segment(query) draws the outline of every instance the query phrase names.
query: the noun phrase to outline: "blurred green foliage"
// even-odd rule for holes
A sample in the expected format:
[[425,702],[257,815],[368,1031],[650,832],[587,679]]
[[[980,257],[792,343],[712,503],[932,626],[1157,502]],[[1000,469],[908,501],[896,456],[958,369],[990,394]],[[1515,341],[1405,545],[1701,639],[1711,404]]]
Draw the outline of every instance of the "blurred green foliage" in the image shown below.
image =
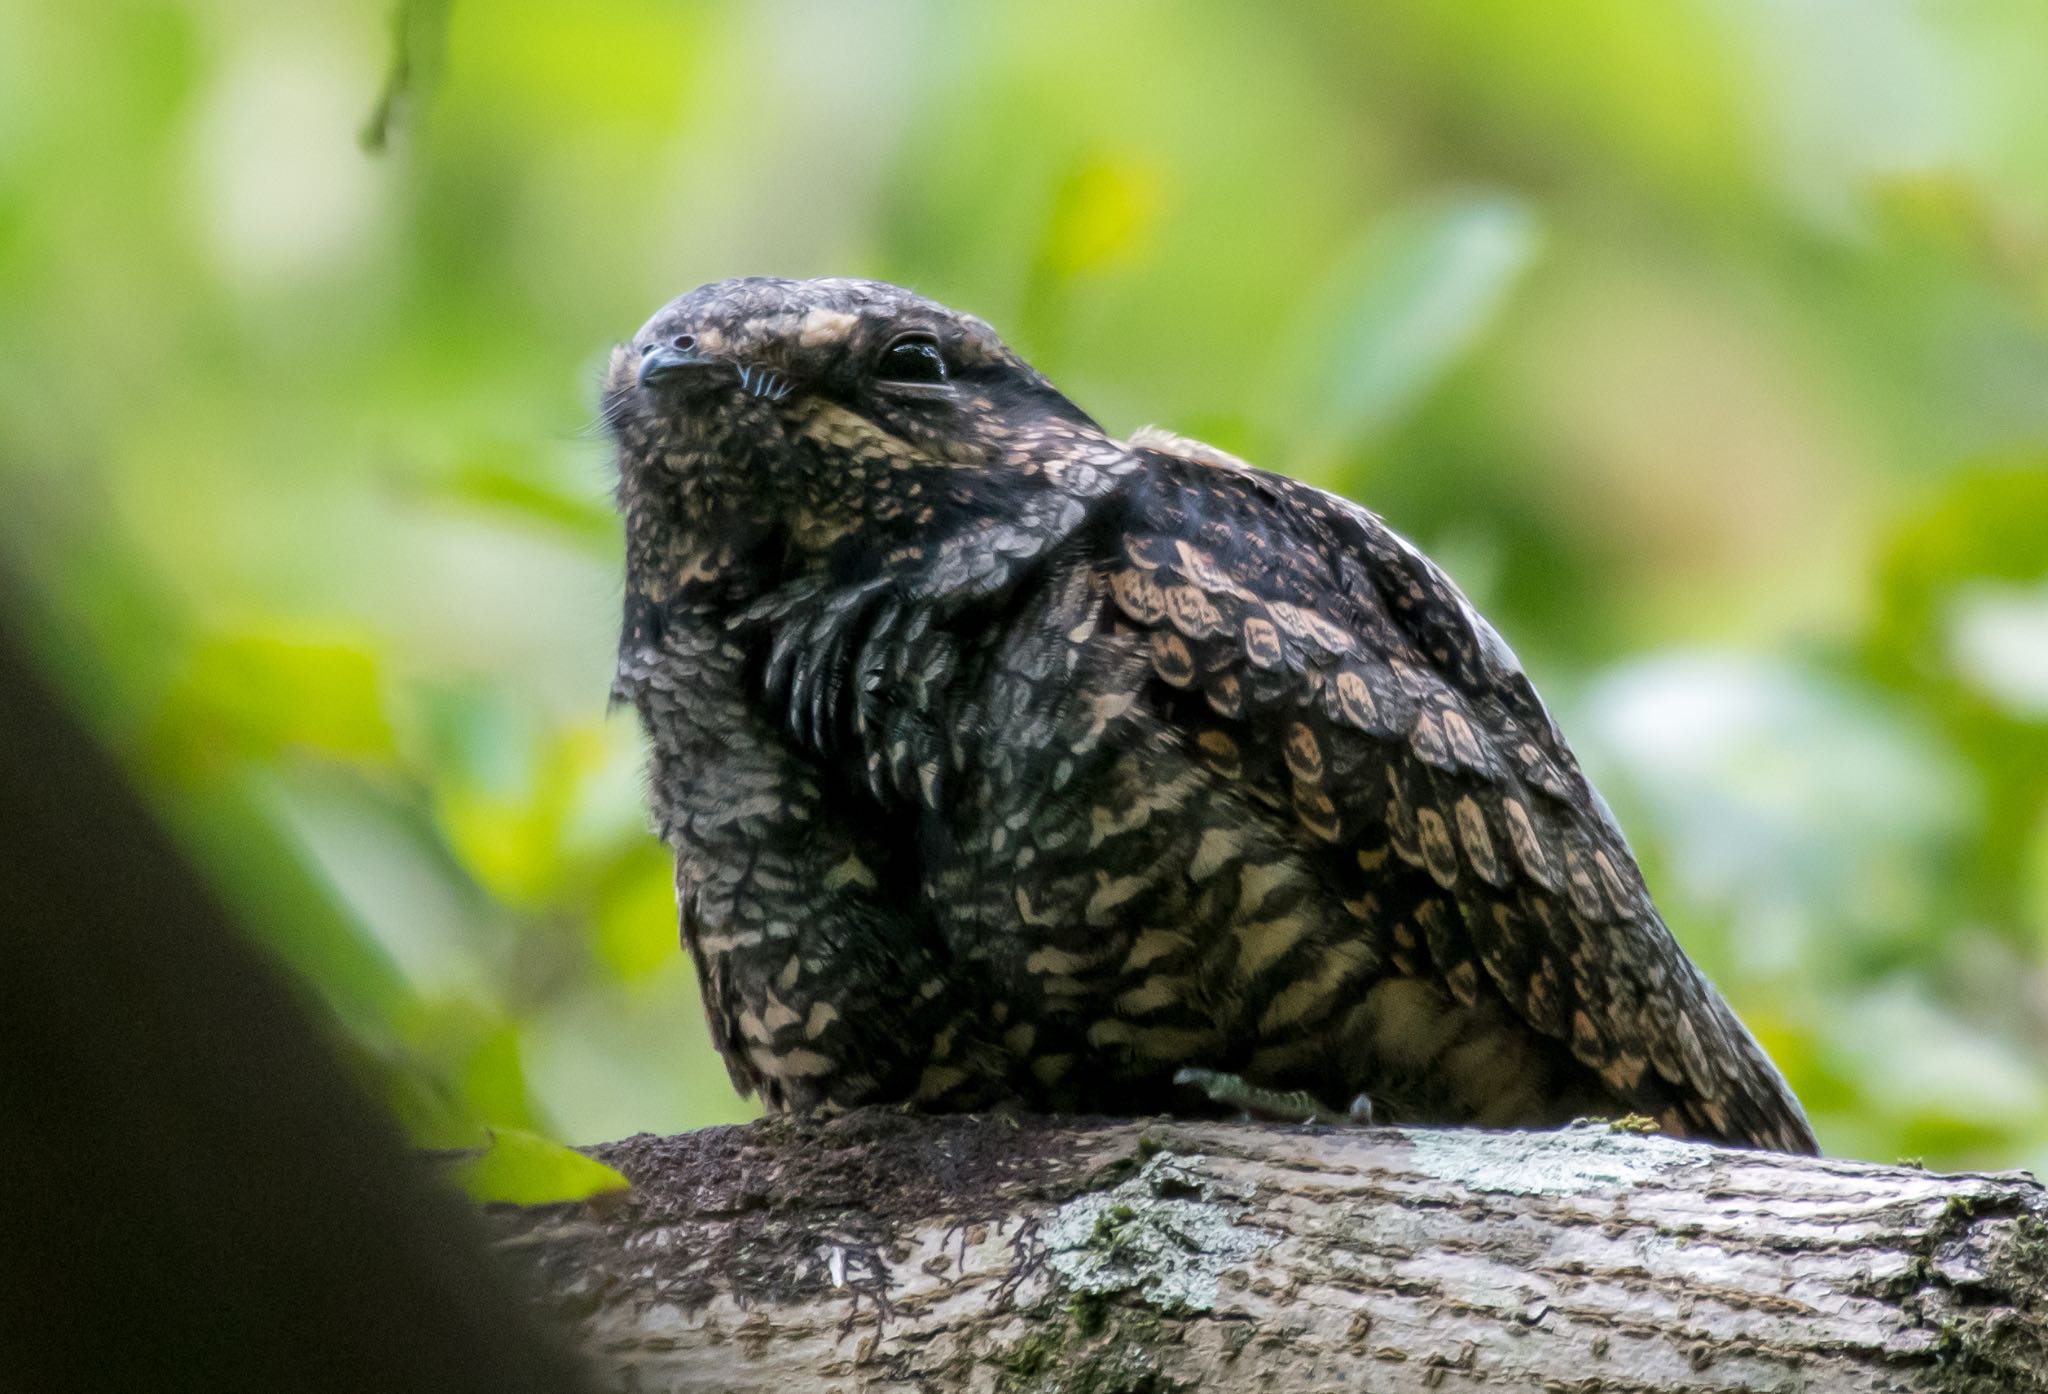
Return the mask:
[[1363,499],[1443,559],[1519,648],[1632,832],[1672,923],[1784,1063],[1832,1150],[1953,1165],[2048,1164],[2048,82],[2048,12],[2032,0],[1632,0],[1336,3],[462,3],[0,0],[0,542],[30,585],[46,657],[262,936],[316,988],[418,1136],[444,1146],[540,1132],[577,1140],[745,1117],[707,1043],[675,929],[667,858],[644,832],[632,724],[605,716],[619,565],[592,389],[603,354],[665,299],[701,281],[744,273],[880,275],[984,315],[1113,429],[1154,420]]
[[559,1143],[522,1131],[488,1128],[486,1145],[475,1155],[464,1156],[454,1169],[455,1178],[471,1198],[480,1203],[531,1205],[586,1200],[598,1195],[630,1189],[631,1182],[614,1168]]

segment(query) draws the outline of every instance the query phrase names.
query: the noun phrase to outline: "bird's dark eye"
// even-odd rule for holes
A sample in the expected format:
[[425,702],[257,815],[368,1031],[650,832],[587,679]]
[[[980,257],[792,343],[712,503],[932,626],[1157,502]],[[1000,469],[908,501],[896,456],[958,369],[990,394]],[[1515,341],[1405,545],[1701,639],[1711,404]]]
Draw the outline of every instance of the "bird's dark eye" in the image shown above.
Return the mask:
[[922,332],[908,332],[897,336],[885,348],[877,364],[877,376],[891,382],[923,384],[943,384],[947,379],[946,365],[934,335]]

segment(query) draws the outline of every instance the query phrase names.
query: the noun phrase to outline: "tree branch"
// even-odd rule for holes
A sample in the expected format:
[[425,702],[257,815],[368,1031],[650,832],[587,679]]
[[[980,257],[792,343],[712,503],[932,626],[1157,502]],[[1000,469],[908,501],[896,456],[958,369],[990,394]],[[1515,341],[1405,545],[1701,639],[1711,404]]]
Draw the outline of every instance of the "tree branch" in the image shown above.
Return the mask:
[[1549,1389],[1579,1391],[2048,1390],[2048,1195],[2025,1174],[1960,1175],[1695,1146],[1588,1126],[1557,1134],[1315,1129],[1183,1122],[921,1117],[869,1111],[824,1124],[772,1121],[669,1138],[638,1137],[596,1151],[635,1180],[635,1192],[604,1205],[496,1213],[502,1244],[531,1258],[554,1309],[627,1390],[787,1390]]

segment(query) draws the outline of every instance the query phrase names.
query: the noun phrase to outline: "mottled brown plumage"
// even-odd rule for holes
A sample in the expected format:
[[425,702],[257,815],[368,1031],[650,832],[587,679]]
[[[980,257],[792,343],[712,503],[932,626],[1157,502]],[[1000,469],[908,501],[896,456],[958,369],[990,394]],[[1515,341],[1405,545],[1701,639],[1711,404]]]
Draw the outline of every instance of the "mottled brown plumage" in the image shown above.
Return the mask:
[[1204,1105],[1173,1076],[1191,1066],[1343,1107],[1358,1094],[1395,1121],[1544,1127],[1593,1113],[1643,1112],[1674,1134],[1810,1152],[1814,1143],[1799,1105],[1762,1051],[1665,930],[1621,835],[1504,644],[1436,567],[1362,507],[1159,432],[1114,441],[977,321],[878,282],[748,280],[709,285],[667,306],[615,357],[607,387],[629,551],[618,694],[638,707],[652,746],[651,805],[675,856],[683,923],[716,1040],[738,1086],[787,1111],[887,1102],[1129,1113]]

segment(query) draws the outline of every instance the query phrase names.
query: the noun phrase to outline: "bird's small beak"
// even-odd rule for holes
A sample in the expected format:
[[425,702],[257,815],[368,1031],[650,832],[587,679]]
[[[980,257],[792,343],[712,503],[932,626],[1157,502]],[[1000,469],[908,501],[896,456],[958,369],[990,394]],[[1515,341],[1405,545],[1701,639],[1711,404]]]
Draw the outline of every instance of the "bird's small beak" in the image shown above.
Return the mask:
[[679,349],[666,344],[653,344],[643,351],[636,379],[642,387],[692,371],[700,371],[715,361],[696,351]]

